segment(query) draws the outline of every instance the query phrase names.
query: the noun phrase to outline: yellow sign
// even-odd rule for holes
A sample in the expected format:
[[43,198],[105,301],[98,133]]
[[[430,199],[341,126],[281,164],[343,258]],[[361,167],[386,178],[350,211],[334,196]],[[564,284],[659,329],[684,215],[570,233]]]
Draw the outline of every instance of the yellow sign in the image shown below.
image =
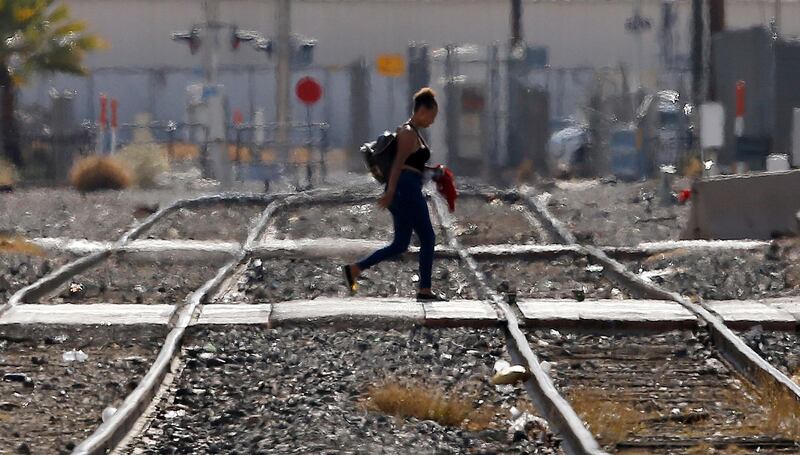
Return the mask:
[[405,74],[406,70],[404,57],[400,54],[382,54],[377,57],[376,64],[379,75],[380,74],[387,77],[399,77]]

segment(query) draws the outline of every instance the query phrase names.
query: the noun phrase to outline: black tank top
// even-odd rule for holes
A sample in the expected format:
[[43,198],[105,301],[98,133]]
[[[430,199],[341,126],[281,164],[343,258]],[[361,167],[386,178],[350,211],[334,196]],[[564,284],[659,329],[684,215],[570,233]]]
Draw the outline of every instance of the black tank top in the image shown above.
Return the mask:
[[431,153],[427,145],[417,129],[410,123],[406,123],[406,125],[410,126],[412,130],[416,133],[421,145],[422,146],[409,156],[404,164],[418,170],[422,173],[424,173],[425,165],[430,159]]

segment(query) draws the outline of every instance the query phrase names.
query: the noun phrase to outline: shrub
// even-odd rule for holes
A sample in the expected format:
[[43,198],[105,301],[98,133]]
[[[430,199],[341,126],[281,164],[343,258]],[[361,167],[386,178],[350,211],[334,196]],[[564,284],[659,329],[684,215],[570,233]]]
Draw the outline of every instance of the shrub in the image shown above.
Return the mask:
[[162,147],[167,150],[170,159],[176,161],[180,161],[195,160],[199,158],[200,154],[200,147],[194,144],[181,142],[177,142],[172,145],[171,154],[169,151],[171,147],[167,144],[163,145]]
[[235,144],[228,144],[227,148],[228,156],[231,161],[236,161],[244,163],[249,163],[252,159],[252,155],[249,148],[241,145],[237,148]]
[[18,181],[18,174],[15,166],[11,163],[5,160],[0,159],[0,187],[4,187],[9,188],[13,187]]
[[82,192],[88,192],[102,190],[118,190],[126,188],[131,185],[132,178],[129,172],[121,162],[114,158],[110,157],[93,155],[79,159],[73,166],[70,173],[70,181],[73,187]]
[[135,184],[142,188],[146,188],[156,186],[157,177],[163,173],[169,171],[169,161],[166,149],[156,144],[131,144],[121,149],[115,156],[122,161],[131,172]]

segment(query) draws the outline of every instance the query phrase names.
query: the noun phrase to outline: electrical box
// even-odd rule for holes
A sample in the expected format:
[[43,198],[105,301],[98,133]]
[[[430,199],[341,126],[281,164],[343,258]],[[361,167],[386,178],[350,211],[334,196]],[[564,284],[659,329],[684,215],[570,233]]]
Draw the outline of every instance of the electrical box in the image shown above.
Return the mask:
[[482,83],[458,81],[451,82],[447,92],[449,96],[454,98],[454,102],[447,101],[448,119],[453,123],[448,125],[448,138],[449,162],[457,174],[468,176],[480,176],[488,164],[486,137],[486,86]]

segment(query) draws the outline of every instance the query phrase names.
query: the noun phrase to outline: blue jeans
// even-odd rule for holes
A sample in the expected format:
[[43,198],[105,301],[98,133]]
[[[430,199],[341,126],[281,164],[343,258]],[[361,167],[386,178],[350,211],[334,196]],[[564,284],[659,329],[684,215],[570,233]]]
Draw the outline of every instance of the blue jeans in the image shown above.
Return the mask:
[[403,253],[407,250],[410,244],[412,231],[416,232],[420,242],[419,267],[419,289],[426,289],[431,288],[433,258],[435,242],[435,235],[430,218],[427,202],[422,192],[423,182],[422,176],[411,171],[403,170],[399,177],[394,198],[389,208],[394,224],[394,238],[391,244],[375,252],[358,263],[360,269],[365,270],[383,261]]

